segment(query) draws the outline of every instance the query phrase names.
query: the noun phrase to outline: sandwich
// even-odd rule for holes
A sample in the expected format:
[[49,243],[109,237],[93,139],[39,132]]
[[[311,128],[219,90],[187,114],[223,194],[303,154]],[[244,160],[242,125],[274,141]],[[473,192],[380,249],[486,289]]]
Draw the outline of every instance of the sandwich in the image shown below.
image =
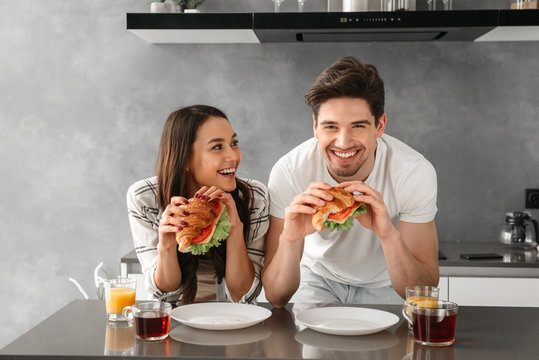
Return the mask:
[[332,201],[328,201],[322,206],[313,206],[316,212],[312,217],[312,223],[314,228],[319,231],[327,228],[331,230],[349,230],[353,225],[353,220],[355,216],[367,213],[366,207],[365,203],[355,201],[352,194],[339,187],[334,187],[325,191],[333,195]]
[[176,233],[176,240],[178,243],[178,250],[183,253],[190,253],[194,255],[203,255],[212,247],[218,247],[223,240],[227,238],[232,225],[229,216],[223,203],[218,200],[208,201],[197,198],[191,198],[186,205],[185,209],[189,214],[186,220],[187,224],[182,230]]

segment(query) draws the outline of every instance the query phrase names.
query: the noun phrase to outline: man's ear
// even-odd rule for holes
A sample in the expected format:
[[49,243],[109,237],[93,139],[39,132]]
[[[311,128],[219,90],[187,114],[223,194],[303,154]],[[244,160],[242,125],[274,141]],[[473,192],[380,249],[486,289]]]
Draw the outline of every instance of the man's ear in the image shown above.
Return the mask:
[[313,121],[313,132],[315,137],[318,138],[317,127],[317,121],[315,116],[314,114],[312,115]]
[[379,118],[376,132],[376,137],[378,138],[382,136],[386,126],[387,122],[387,117],[385,113]]

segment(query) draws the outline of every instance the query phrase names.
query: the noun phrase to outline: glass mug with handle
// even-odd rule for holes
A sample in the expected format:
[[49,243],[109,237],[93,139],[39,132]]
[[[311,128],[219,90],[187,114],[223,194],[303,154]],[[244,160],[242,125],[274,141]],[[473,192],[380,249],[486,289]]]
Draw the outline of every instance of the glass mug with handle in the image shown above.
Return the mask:
[[433,346],[449,346],[454,343],[455,335],[456,322],[458,310],[458,305],[453,302],[443,300],[439,300],[434,303],[432,303],[427,306],[420,306],[415,303],[408,304],[411,308],[413,327],[413,334],[415,342],[422,345]]
[[432,286],[428,286],[419,285],[413,286],[406,287],[405,292],[405,304],[403,305],[402,312],[403,315],[408,322],[408,328],[412,330],[412,315],[411,308],[409,304],[414,303],[418,306],[431,307],[436,304],[439,298],[439,288]]
[[132,306],[128,306],[123,309],[123,315],[130,323],[134,323],[136,338],[141,340],[152,341],[159,341],[164,339],[168,336],[170,328],[170,318],[172,307],[170,303],[165,302],[151,301],[136,304]]
[[109,321],[124,321],[126,320],[122,313],[123,309],[127,306],[133,305],[135,303],[136,295],[136,279],[132,278],[120,278],[106,280],[104,284],[105,289],[106,307],[107,316]]

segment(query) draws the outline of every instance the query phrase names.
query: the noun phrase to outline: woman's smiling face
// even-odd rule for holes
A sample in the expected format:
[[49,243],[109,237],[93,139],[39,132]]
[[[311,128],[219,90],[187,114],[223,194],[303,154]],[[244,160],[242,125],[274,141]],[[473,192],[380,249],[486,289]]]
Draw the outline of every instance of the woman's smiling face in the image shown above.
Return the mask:
[[192,196],[201,186],[215,186],[227,192],[233,191],[236,187],[235,175],[242,158],[242,153],[238,143],[237,135],[233,130],[228,120],[221,117],[210,116],[199,128],[194,142],[192,148],[192,154],[186,169],[189,174],[189,189]]

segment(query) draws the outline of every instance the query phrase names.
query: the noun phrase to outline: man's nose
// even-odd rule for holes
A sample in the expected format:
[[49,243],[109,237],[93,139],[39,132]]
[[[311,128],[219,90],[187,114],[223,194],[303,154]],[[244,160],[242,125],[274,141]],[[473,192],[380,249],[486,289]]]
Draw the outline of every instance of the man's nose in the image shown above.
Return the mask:
[[345,130],[341,130],[338,135],[335,144],[338,147],[342,149],[346,149],[352,146],[351,138],[349,132]]

